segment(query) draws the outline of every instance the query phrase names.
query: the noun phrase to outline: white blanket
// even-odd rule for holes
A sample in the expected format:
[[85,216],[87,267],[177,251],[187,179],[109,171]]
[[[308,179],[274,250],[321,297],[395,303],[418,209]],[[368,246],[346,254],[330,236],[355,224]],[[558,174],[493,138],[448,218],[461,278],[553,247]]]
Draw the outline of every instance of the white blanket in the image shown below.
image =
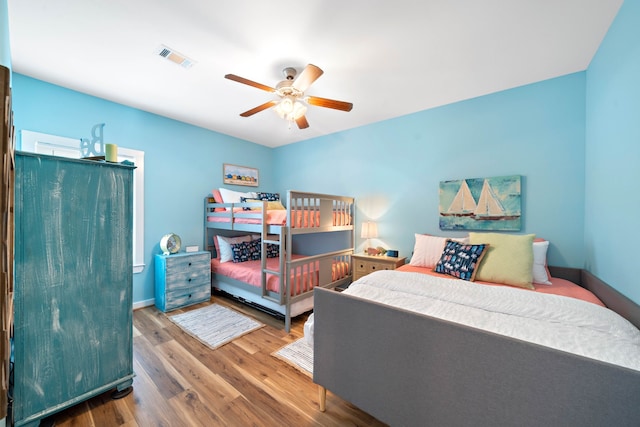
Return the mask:
[[360,279],[349,286],[344,293],[477,328],[607,362],[640,371],[640,331],[628,321],[609,309],[578,299],[501,286],[492,286],[416,273],[393,271],[378,271]]

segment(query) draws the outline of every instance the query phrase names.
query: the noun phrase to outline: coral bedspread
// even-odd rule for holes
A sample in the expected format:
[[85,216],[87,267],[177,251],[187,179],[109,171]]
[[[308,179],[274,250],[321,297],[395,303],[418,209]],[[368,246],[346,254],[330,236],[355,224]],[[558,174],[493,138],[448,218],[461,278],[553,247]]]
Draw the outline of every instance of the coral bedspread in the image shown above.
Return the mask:
[[[533,284],[536,292],[552,294],[570,297],[579,299],[599,305],[604,307],[606,305],[590,291],[570,281],[564,279],[548,276],[552,285]],[[420,273],[448,279],[458,280],[450,276],[439,274],[428,268],[422,267],[417,267],[407,264],[398,268],[399,271],[412,272]],[[476,281],[471,283],[486,285],[501,286],[509,287],[510,286],[495,283],[479,281]]]
[[[211,259],[211,271],[216,274],[226,276],[258,288],[261,286],[261,261],[257,260],[238,263],[228,262],[220,263],[219,259]],[[296,295],[310,290],[319,284],[319,275],[320,261],[307,263],[291,271],[291,295]],[[332,267],[332,281],[336,281],[347,276],[350,272],[350,267],[348,262],[333,262]],[[267,274],[267,290],[274,292],[279,292],[279,277],[272,274]],[[279,258],[267,258],[267,270],[279,271]],[[292,260],[302,259],[306,257],[300,255],[293,255]]]

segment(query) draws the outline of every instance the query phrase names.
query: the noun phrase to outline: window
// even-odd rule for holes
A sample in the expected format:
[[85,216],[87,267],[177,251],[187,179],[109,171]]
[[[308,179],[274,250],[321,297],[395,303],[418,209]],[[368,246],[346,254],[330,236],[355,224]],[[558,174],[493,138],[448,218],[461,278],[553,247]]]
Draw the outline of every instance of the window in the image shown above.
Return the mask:
[[[134,273],[142,272],[145,266],[143,261],[144,257],[144,152],[118,146],[118,161],[128,160],[134,163],[136,167],[133,179],[134,184],[133,195],[134,200],[133,205],[133,259]],[[31,152],[73,158],[81,158],[81,140],[22,130],[21,135],[21,150]]]

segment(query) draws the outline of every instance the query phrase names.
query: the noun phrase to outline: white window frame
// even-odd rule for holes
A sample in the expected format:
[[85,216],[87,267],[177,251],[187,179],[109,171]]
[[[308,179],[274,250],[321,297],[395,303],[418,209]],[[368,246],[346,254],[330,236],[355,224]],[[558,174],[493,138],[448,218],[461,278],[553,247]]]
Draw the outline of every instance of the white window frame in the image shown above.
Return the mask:
[[[133,196],[134,200],[133,207],[133,273],[141,273],[145,268],[144,259],[144,151],[125,148],[118,146],[118,161],[128,160],[135,164],[133,183]],[[81,139],[63,137],[30,131],[21,130],[21,150],[29,152],[72,158],[81,158]]]

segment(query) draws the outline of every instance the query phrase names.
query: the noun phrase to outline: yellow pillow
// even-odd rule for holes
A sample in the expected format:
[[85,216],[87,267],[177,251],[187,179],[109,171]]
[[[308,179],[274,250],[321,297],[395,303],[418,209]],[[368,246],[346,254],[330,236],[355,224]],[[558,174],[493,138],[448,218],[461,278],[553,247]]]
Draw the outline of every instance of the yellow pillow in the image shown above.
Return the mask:
[[282,204],[281,201],[267,201],[267,210],[285,210],[285,208]]
[[[285,210],[285,208],[280,201],[266,201],[267,203],[267,210]],[[262,202],[262,200],[256,199],[247,199],[244,201],[249,202]],[[250,211],[251,210],[261,211],[261,207],[251,207]]]
[[469,244],[478,244],[485,243],[489,244],[487,251],[481,262],[475,277],[475,280],[505,284],[534,290],[532,283],[533,251],[533,241],[536,234],[520,235],[493,233],[479,233],[469,232]]

